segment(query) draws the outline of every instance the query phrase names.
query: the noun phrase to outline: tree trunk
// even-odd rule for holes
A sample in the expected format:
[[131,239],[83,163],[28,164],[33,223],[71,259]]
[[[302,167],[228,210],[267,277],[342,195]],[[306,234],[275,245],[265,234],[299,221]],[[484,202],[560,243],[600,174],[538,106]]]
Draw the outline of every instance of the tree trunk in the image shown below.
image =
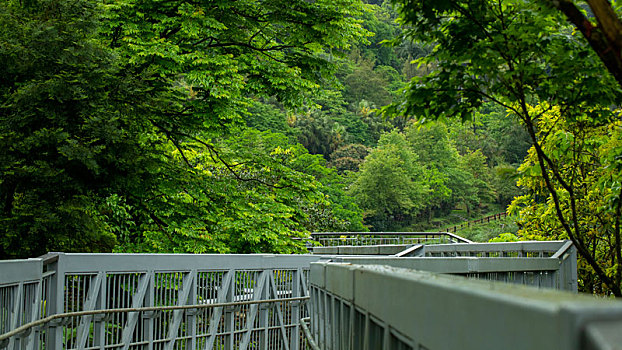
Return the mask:
[[589,20],[579,9],[572,0],[549,0],[549,3],[563,13],[567,18],[583,35],[609,71],[614,77],[622,88],[622,23],[607,0],[587,0],[588,3],[598,22],[597,25],[592,24]]

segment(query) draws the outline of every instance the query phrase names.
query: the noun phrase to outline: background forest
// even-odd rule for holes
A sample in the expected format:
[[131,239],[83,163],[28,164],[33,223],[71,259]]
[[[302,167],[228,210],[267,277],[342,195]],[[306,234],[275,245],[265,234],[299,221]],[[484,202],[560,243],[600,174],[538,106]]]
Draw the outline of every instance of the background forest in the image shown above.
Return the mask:
[[[618,106],[621,94],[611,63],[567,12],[546,1],[332,1],[238,0],[194,1],[170,0],[8,0],[0,8],[0,258],[33,257],[49,251],[239,253],[305,251],[304,238],[314,231],[436,231],[490,214],[509,212],[506,220],[457,233],[475,240],[572,239],[580,253],[581,286],[585,291],[619,294],[622,277],[620,239],[622,150]],[[565,2],[594,25],[590,32],[598,33],[597,19],[588,4]]]

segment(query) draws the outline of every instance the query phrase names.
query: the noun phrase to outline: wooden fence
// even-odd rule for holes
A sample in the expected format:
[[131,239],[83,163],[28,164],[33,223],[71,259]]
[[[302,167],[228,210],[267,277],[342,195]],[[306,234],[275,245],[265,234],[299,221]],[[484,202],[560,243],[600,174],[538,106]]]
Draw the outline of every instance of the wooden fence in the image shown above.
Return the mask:
[[503,212],[501,213],[495,214],[475,220],[467,221],[460,224],[445,228],[443,231],[452,233],[456,233],[458,230],[469,227],[479,224],[490,223],[488,222],[499,220],[503,218],[507,217],[507,213]]

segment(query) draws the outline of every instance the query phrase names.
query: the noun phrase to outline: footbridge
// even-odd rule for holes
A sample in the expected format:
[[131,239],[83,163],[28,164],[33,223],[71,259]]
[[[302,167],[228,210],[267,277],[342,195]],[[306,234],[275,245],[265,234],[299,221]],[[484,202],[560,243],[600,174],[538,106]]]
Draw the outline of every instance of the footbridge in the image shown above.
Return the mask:
[[622,344],[622,302],[577,293],[576,249],[567,241],[496,243],[473,243],[453,234],[441,233],[324,233],[313,235],[309,255],[86,254],[52,253],[33,259],[0,261],[0,349],[318,349],[391,350],[414,349],[619,349]]

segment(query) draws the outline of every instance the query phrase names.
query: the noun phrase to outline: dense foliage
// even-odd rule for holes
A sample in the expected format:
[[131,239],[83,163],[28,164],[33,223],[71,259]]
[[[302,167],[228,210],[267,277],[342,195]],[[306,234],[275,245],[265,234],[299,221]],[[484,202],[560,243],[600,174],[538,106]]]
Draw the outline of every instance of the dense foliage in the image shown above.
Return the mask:
[[[603,159],[599,147],[615,140],[618,134],[617,113],[613,108],[620,99],[622,91],[614,78],[616,74],[586,33],[587,40],[566,23],[566,14],[539,2],[450,0],[446,1],[397,1],[402,22],[411,26],[409,36],[413,39],[435,44],[434,54],[422,59],[424,63],[433,64],[437,67],[427,76],[413,78],[405,94],[405,102],[385,109],[387,113],[401,113],[431,119],[457,117],[468,121],[489,101],[503,108],[525,126],[533,145],[525,164],[519,169],[525,177],[521,183],[529,192],[520,201],[527,204],[524,233],[536,234],[542,237],[571,239],[581,255],[585,273],[582,277],[584,285],[592,291],[612,293],[621,297],[622,261],[619,227],[620,212],[615,203],[619,202],[617,170]],[[580,12],[587,24],[601,31],[607,28],[591,23],[586,12]],[[617,159],[617,149],[609,146],[610,157]],[[590,190],[595,183],[599,183],[601,192],[597,194]],[[607,127],[611,132],[603,139],[598,138]],[[586,217],[602,211],[597,221]],[[598,195],[609,199],[597,201]],[[543,220],[549,224],[537,226]]]
[[0,199],[0,258],[31,256],[53,250],[74,251],[108,251],[112,249],[134,251],[219,252],[299,251],[304,243],[290,238],[305,236],[309,230],[362,230],[359,211],[342,190],[341,178],[316,157],[282,136],[243,130],[246,112],[255,100],[270,98],[289,108],[303,105],[322,83],[331,83],[334,64],[327,59],[333,50],[343,50],[366,33],[356,18],[363,6],[359,1],[221,1],[200,3],[181,1],[139,1],[42,0],[38,1],[4,1],[0,7],[1,79],[0,130]]
[[177,1],[40,0],[27,2],[9,1],[2,4],[0,20],[2,95],[0,132],[2,177],[0,181],[1,213],[0,257],[28,257],[51,251],[254,252],[297,252],[309,231],[351,231],[438,228],[447,223],[468,218],[506,203],[519,192],[510,176],[529,148],[514,141],[525,138],[520,129],[508,138],[503,109],[482,109],[476,124],[423,127],[404,115],[385,120],[376,109],[396,100],[407,79],[434,70],[434,64],[414,65],[411,60],[429,55],[433,46],[406,41],[383,44],[405,35],[392,5],[351,1],[284,2],[280,0],[195,2]]
[[217,1],[153,0],[7,0],[0,8],[0,258],[35,256],[50,251],[195,252],[302,252],[305,238],[313,231],[439,230],[479,216],[507,210],[514,214],[490,233],[464,232],[474,238],[501,240],[534,239],[572,239],[579,251],[582,290],[619,295],[622,282],[620,124],[617,104],[622,96],[619,49],[620,34],[602,23],[616,13],[569,1],[394,0],[390,1],[328,0],[308,1],[262,0]]

